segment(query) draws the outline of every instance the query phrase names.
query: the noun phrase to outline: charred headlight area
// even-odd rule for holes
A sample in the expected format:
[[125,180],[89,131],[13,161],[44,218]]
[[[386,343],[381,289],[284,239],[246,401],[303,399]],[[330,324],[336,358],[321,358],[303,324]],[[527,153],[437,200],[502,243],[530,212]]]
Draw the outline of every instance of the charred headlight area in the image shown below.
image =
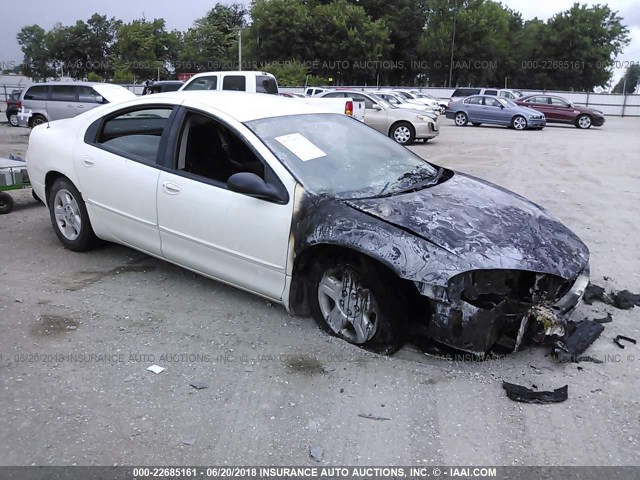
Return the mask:
[[460,300],[483,310],[492,310],[502,303],[508,301],[531,305],[547,305],[555,303],[567,293],[571,287],[572,282],[551,274],[542,274],[530,271],[508,270],[475,270],[456,275],[450,279],[448,286],[448,295],[451,302],[455,303]]

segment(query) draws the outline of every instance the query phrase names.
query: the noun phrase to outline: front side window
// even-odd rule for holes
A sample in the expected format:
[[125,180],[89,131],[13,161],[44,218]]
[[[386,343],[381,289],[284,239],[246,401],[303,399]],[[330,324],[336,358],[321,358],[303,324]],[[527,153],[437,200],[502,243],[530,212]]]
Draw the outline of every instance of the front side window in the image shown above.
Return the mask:
[[141,109],[133,110],[110,116],[104,123],[98,134],[95,144],[115,153],[155,164],[160,144],[161,138],[168,126],[173,107],[147,107]]
[[488,97],[484,97],[484,105],[492,107],[500,107],[501,105],[497,98]]
[[223,81],[222,90],[239,91],[246,91],[246,77],[242,75],[228,75],[224,77]]
[[179,171],[189,173],[210,180],[218,186],[225,188],[229,177],[237,173],[246,172],[253,173],[265,179],[265,167],[263,163],[241,138],[228,127],[208,116],[195,112],[187,112],[180,136],[177,153],[177,157],[174,167]]
[[92,87],[86,86],[78,87],[78,101],[82,103],[104,103],[103,97],[95,91]]
[[24,99],[27,100],[47,100],[48,94],[48,86],[44,85],[34,86],[29,88],[25,94]]
[[194,79],[189,83],[185,86],[184,90],[217,90],[217,76],[207,76],[205,77],[201,77]]

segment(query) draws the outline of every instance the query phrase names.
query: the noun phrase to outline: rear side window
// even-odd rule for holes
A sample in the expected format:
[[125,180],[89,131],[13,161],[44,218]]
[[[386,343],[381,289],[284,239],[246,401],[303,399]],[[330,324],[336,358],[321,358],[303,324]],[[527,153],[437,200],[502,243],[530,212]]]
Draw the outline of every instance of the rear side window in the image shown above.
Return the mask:
[[185,86],[184,90],[217,90],[217,76],[209,76],[207,77],[200,77],[192,81]]
[[505,91],[501,91],[500,93],[499,91],[499,96],[511,99],[515,99],[516,98],[515,95],[510,92]]
[[529,98],[528,103],[543,104],[548,104],[548,98],[546,97],[534,97],[530,99]]
[[222,87],[223,90],[238,91],[246,91],[246,80],[245,76],[235,75],[228,75],[224,77]]
[[498,93],[498,91],[496,90],[485,90],[484,94],[487,95],[496,96]]
[[48,93],[48,86],[44,85],[39,86],[34,86],[29,88],[25,94],[24,99],[27,100],[47,100]]
[[101,95],[96,92],[92,87],[86,86],[79,86],[78,89],[78,101],[82,103],[107,103],[103,101],[105,100],[99,101],[102,99]]
[[477,105],[481,104],[482,100],[482,97],[472,97],[467,99],[463,102],[466,104],[470,104]]
[[77,97],[76,98],[77,91],[75,86],[55,85],[51,87],[51,101],[58,101],[75,102]]
[[273,77],[261,75],[257,75],[256,78],[256,92],[259,93],[273,94],[278,95],[278,89],[276,81]]
[[173,110],[173,107],[149,107],[111,116],[105,121],[94,144],[105,147],[114,153],[128,157],[133,157],[151,163],[155,163],[162,136],[169,123],[169,119]]

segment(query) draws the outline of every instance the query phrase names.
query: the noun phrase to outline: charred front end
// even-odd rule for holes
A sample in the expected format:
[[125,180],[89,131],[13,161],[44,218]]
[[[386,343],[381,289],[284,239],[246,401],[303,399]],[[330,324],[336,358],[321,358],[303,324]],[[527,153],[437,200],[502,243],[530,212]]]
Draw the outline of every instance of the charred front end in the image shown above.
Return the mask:
[[484,353],[497,343],[514,348],[519,342],[518,334],[524,321],[533,307],[548,307],[560,315],[569,314],[581,298],[588,281],[588,266],[581,272],[569,280],[556,275],[519,270],[502,270],[498,269],[469,271],[453,276],[440,297],[432,298],[433,313],[427,325],[428,334],[434,339],[456,348],[475,353]]

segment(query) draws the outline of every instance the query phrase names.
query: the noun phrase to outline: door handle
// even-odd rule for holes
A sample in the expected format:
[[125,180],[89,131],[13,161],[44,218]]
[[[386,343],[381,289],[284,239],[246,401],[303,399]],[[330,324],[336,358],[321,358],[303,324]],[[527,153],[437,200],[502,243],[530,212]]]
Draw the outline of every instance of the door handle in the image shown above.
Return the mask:
[[169,182],[165,182],[161,184],[163,189],[167,194],[173,195],[177,195],[181,192],[181,188],[177,185],[173,183]]
[[82,160],[82,164],[86,167],[91,167],[95,165],[95,162],[92,158],[88,157],[83,157]]

